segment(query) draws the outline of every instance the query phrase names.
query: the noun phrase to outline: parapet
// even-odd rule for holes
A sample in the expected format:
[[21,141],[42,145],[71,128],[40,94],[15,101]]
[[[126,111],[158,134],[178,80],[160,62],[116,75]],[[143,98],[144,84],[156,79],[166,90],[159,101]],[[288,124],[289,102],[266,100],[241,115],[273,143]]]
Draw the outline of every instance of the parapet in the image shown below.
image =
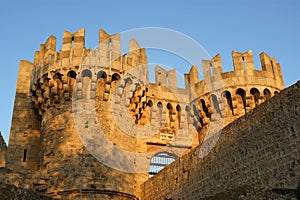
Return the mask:
[[171,87],[176,88],[177,86],[176,69],[174,69],[167,71],[161,67],[157,65],[156,67],[155,65],[155,83],[159,85]]
[[200,82],[210,83],[214,81],[219,79],[223,81],[225,87],[235,86],[240,85],[247,85],[254,84],[263,85],[267,85],[271,86],[280,90],[284,88],[284,84],[282,75],[282,71],[279,63],[277,63],[275,58],[271,58],[269,55],[264,52],[260,54],[260,58],[262,70],[258,70],[254,69],[254,64],[251,50],[243,53],[232,51],[232,56],[234,71],[227,72],[223,72],[222,67],[222,63],[220,54],[218,54],[210,60],[203,60],[202,63],[203,72],[202,70],[204,80],[198,82],[198,72],[195,66],[192,67],[189,73],[185,75],[186,82],[197,88],[205,84]]

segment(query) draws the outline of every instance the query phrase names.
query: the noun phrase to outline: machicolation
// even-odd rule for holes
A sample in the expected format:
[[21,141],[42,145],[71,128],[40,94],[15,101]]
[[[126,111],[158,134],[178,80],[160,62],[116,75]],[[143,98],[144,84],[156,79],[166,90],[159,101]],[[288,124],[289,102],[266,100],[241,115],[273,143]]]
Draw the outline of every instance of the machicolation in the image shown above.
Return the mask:
[[[81,29],[74,33],[64,31],[61,51],[56,51],[56,37],[50,36],[45,43],[40,45],[40,50],[35,53],[33,62],[21,60],[20,64],[9,143],[8,148],[0,143],[0,166],[12,170],[19,178],[13,179],[7,175],[2,176],[6,183],[32,189],[54,198],[73,199],[140,199],[144,194],[140,186],[164,167],[182,155],[186,156],[205,141],[209,130],[213,134],[252,110],[285,88],[280,64],[264,52],[259,54],[262,70],[255,70],[251,49],[244,53],[232,52],[234,71],[223,72],[221,57],[218,53],[212,60],[202,60],[202,73],[205,80],[199,80],[199,70],[197,66],[192,66],[189,72],[184,75],[186,88],[177,88],[176,69],[167,71],[159,66],[155,66],[155,83],[149,83],[146,49],[140,47],[134,39],[130,41],[128,53],[122,54],[120,50],[120,34],[109,34],[101,29],[99,33],[99,47],[94,50],[85,47],[85,30]],[[116,147],[129,152],[148,155],[142,163],[136,156],[132,164],[133,168],[146,164],[139,173],[127,172],[100,162],[92,152],[94,150],[106,158],[117,156]],[[101,126],[106,138],[113,144],[111,150],[93,142],[104,139],[97,136],[97,126]],[[142,132],[143,138],[133,134],[128,134],[132,127],[149,128]],[[82,117],[76,118],[77,113],[83,113]],[[172,151],[164,151],[171,146]],[[87,139],[82,139],[82,135],[86,135]],[[16,180],[23,180],[22,185]],[[124,113],[129,114],[127,119]],[[91,150],[87,145],[93,146]]]

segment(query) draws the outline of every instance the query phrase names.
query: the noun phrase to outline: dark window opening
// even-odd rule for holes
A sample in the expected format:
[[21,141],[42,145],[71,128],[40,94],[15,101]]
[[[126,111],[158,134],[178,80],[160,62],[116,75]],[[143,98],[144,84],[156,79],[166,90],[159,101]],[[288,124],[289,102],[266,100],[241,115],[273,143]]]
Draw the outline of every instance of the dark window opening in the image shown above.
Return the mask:
[[112,75],[112,81],[116,81],[120,79],[120,75],[116,73]]
[[271,94],[270,90],[266,88],[267,89],[264,89],[263,93],[265,97],[265,99],[267,99],[271,98]]
[[62,78],[63,74],[59,73],[56,73],[53,77],[54,81],[55,79],[59,79],[62,83]]
[[99,71],[101,72],[98,72],[97,76],[97,80],[101,78],[106,78],[107,76],[107,74],[103,71]]
[[202,108],[206,115],[206,117],[210,118],[210,114],[207,107],[205,102],[204,99],[202,99],[200,100]]
[[147,106],[152,107],[153,105],[153,103],[150,99],[147,103]]
[[273,74],[275,74],[273,63],[273,62],[274,61],[270,60],[271,65]]
[[86,69],[86,71],[85,69],[82,73],[82,77],[87,77],[92,78],[92,74],[91,71]]
[[240,88],[238,90],[237,88],[236,94],[240,96],[242,99],[242,101],[245,112],[246,114],[246,94],[245,90],[244,90]]
[[193,114],[196,118],[196,122],[195,120],[193,124],[197,131],[199,131],[199,127],[198,125],[199,121],[202,127],[203,127],[204,124],[202,118],[201,118],[199,110],[196,105],[193,105]]
[[190,112],[190,108],[191,107],[187,106],[185,107],[185,111],[189,113]]
[[219,112],[219,114],[222,118],[222,115],[219,105],[217,97],[215,94],[212,94],[211,96],[213,103],[215,109],[218,114]]
[[245,71],[246,69],[246,64],[244,56],[242,56],[242,61],[244,68]]
[[72,69],[71,71],[69,71],[67,76],[71,78],[77,79],[76,78],[77,75],[76,74],[76,71],[75,73]]
[[23,158],[23,162],[26,162],[27,156],[27,149],[24,149]]
[[176,107],[178,122],[178,128],[180,128],[181,118],[181,109],[180,105],[177,105]]
[[162,108],[162,103],[160,102],[158,102],[157,105],[158,108]]
[[181,109],[180,105],[178,105],[177,104],[176,109],[178,112],[182,110]]
[[259,104],[260,94],[259,90],[256,88],[252,88],[250,91],[250,92],[253,96],[255,105],[256,106]]
[[223,94],[223,97],[225,97],[228,105],[232,113],[233,116],[234,114],[233,106],[231,94],[229,91],[225,91]]

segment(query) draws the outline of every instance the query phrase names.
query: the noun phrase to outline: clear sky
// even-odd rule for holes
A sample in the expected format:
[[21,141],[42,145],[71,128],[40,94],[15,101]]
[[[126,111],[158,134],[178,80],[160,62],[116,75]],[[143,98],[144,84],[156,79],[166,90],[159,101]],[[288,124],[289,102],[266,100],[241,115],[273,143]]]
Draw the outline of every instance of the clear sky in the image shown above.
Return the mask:
[[[0,52],[1,59],[0,88],[0,130],[8,142],[19,62],[25,60],[33,61],[34,52],[39,49],[39,44],[44,43],[51,34],[57,37],[57,50],[61,49],[61,40],[64,29],[73,33],[83,27],[86,31],[86,48],[93,48],[97,46],[99,29],[102,28],[110,33],[122,32],[132,28],[149,27],[160,27],[172,29],[183,33],[191,37],[204,47],[210,55],[221,54],[224,72],[233,70],[231,55],[232,50],[243,52],[252,48],[256,69],[261,69],[259,61],[259,53],[264,51],[276,59],[281,64],[286,87],[300,79],[298,59],[300,55],[300,0],[294,0],[183,0],[152,0],[148,1],[136,0],[119,1],[81,0],[53,0],[49,1],[35,0],[26,0],[22,1],[8,0],[1,2],[0,13],[1,26],[0,39],[1,43]],[[168,55],[159,56],[157,52],[150,54],[154,57],[149,57],[149,62],[156,62],[180,68],[181,71],[188,71],[190,66],[183,66],[185,63]]]

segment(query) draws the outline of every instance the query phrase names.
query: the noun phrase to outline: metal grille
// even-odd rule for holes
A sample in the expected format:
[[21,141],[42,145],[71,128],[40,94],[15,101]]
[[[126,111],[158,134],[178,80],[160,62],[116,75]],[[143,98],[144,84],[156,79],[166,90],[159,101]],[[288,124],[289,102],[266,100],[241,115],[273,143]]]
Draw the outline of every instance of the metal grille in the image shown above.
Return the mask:
[[167,152],[162,152],[155,155],[155,156],[151,158],[150,165],[150,169],[149,176],[150,178],[156,174],[166,166],[173,162],[176,158],[177,160],[177,156],[169,153]]

